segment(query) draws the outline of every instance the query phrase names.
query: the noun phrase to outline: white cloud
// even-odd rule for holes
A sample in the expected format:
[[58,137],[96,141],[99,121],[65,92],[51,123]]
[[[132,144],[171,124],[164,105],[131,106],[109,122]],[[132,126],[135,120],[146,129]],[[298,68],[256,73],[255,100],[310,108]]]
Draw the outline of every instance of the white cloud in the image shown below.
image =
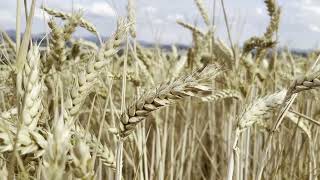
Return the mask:
[[261,8],[259,7],[255,9],[257,14],[261,16],[264,15],[264,10]]
[[184,15],[180,14],[176,14],[178,13],[174,14],[169,14],[167,17],[168,20],[171,21],[175,22],[177,20],[184,20]]
[[305,5],[301,7],[303,8],[303,9],[307,11],[309,11],[315,14],[320,15],[320,6],[312,5]]
[[320,27],[314,24],[310,24],[309,27],[310,30],[314,32],[320,33]]
[[152,21],[154,22],[152,23],[157,24],[164,24],[164,20],[163,20],[159,18],[156,19]]
[[288,9],[290,10],[290,14],[294,14],[301,17],[302,16],[308,16],[315,15],[319,16],[320,14],[320,1],[316,0],[293,0],[292,3],[288,3],[288,7],[294,9]]
[[115,17],[116,15],[116,13],[114,9],[106,2],[94,2],[90,4],[76,4],[75,7],[79,9],[83,9],[86,13],[97,16],[104,17]]
[[142,10],[147,13],[153,14],[157,12],[157,8],[156,8],[152,6],[147,6]]
[[0,21],[1,23],[5,22],[7,23],[11,23],[15,22],[15,11],[11,12],[7,10],[1,10],[0,13]]

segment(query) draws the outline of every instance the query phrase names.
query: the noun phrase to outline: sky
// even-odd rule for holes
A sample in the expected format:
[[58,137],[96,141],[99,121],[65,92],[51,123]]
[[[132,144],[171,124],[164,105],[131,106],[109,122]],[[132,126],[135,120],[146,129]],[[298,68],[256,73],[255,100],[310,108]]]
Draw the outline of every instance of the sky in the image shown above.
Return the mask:
[[[192,39],[190,31],[187,30],[176,24],[176,20],[181,20],[196,25],[205,30],[204,24],[193,0],[136,0],[137,28],[137,39],[149,42],[155,42],[165,44],[179,43],[189,45]],[[279,34],[279,43],[281,47],[286,46],[292,49],[311,49],[320,48],[320,0],[277,0],[282,10]],[[58,10],[69,12],[80,9],[84,11],[84,18],[93,23],[97,28],[101,35],[108,36],[116,29],[116,21],[119,16],[126,16],[126,8],[127,0],[37,0],[37,6],[33,26],[33,33],[39,33],[49,31],[45,21],[48,17],[38,8],[44,3],[48,7]],[[264,0],[224,0],[230,26],[233,41],[241,45],[245,40],[252,36],[259,36],[263,34],[265,30],[269,20],[264,2]],[[210,14],[211,19],[215,19],[216,31],[217,36],[227,42],[227,33],[220,0],[203,0]],[[9,30],[15,29],[16,14],[16,0],[1,0],[0,13],[0,28]],[[83,36],[90,35],[80,27],[75,34]],[[213,13],[214,1],[216,1],[216,10],[213,17]],[[32,1],[28,0],[29,4]]]

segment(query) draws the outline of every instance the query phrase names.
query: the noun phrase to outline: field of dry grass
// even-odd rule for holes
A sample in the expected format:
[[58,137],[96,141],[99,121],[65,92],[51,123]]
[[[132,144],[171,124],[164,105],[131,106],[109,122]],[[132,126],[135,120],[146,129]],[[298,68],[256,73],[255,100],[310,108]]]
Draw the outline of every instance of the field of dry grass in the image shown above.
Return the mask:
[[[226,43],[216,36],[212,22],[202,0],[194,0],[206,27],[201,29],[188,22],[177,21],[181,28],[189,28],[194,42],[185,52],[172,45],[171,52],[160,48],[147,48],[138,43],[136,36],[135,0],[128,0],[127,17],[119,17],[115,32],[108,39],[102,40],[94,25],[86,20],[85,13],[78,11],[70,14],[42,6],[43,11],[52,18],[47,22],[50,32],[43,40],[49,43],[45,47],[31,41],[32,22],[36,0],[32,0],[28,14],[26,29],[21,29],[18,20],[16,41],[12,40],[5,31],[1,31],[0,54],[0,179],[48,179],[52,180],[69,179],[135,179],[144,180],[163,179],[170,180],[215,179],[239,180],[254,179],[317,179],[320,175],[320,145],[318,140],[320,120],[319,92],[316,88],[320,85],[320,76],[319,53],[311,52],[305,57],[285,51],[277,51],[277,34],[281,12],[276,0],[265,0],[266,10],[271,20],[262,36],[253,36],[239,46],[233,44],[231,38]],[[83,28],[100,39],[98,44],[72,37],[77,28]],[[22,7],[23,3],[18,1],[17,7]],[[24,13],[17,11],[17,17]],[[228,24],[226,12],[225,20]]]

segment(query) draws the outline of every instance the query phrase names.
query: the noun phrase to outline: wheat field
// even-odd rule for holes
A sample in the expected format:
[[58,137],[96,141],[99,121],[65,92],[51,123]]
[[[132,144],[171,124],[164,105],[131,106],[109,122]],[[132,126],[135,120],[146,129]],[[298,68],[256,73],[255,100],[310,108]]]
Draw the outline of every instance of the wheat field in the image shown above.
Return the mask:
[[[79,10],[69,13],[43,6],[41,8],[50,18],[47,24],[50,33],[40,42],[32,41],[32,24],[36,0],[32,0],[26,16],[26,26],[23,30],[17,21],[16,41],[12,39],[5,31],[1,29],[0,48],[0,179],[45,179],[54,180],[67,179],[98,180],[102,179],[173,180],[214,179],[238,180],[285,179],[304,179],[315,180],[320,177],[320,142],[318,138],[320,121],[320,108],[317,88],[320,84],[319,52],[310,52],[305,56],[292,53],[288,50],[277,51],[278,34],[281,10],[276,0],[265,0],[265,8],[270,20],[263,36],[253,36],[240,45],[234,45],[231,38],[226,43],[217,36],[207,8],[202,0],[194,1],[206,28],[200,28],[190,22],[176,21],[180,26],[189,30],[192,36],[192,45],[184,51],[173,45],[169,51],[158,47],[145,47],[136,40],[136,0],[128,0],[127,16],[118,18],[114,33],[106,39],[102,38],[95,25],[86,20],[86,13]],[[82,28],[98,38],[98,44],[73,36],[74,32]],[[22,1],[18,0],[18,8],[23,6]],[[17,11],[17,16],[22,16],[23,12]]]

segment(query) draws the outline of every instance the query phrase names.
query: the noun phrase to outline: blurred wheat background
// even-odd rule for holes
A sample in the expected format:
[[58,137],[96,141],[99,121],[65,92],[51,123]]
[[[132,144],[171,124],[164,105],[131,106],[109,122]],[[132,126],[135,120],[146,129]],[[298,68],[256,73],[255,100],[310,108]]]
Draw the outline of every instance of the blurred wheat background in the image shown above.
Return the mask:
[[[320,175],[320,146],[318,138],[320,121],[320,108],[317,88],[320,84],[319,51],[310,51],[304,54],[293,53],[288,49],[278,47],[279,39],[278,34],[282,11],[276,0],[265,0],[265,12],[269,17],[269,22],[262,35],[253,35],[241,44],[235,42],[232,37],[228,13],[223,0],[219,1],[224,20],[227,38],[222,40],[216,33],[216,25],[204,0],[193,0],[205,26],[200,28],[193,22],[180,20],[176,22],[180,27],[187,29],[192,37],[192,44],[183,48],[173,45],[168,49],[157,46],[145,46],[136,39],[137,31],[136,4],[135,0],[128,0],[125,17],[119,16],[113,34],[107,38],[102,37],[95,25],[86,19],[86,12],[76,8],[71,12],[65,12],[42,5],[40,8],[49,19],[45,22],[49,32],[39,40],[32,39],[32,27],[36,6],[36,0],[17,0],[16,23],[16,33],[13,39],[1,28],[0,50],[0,179],[48,179],[52,180],[69,179],[137,179],[141,180],[166,179],[170,180],[213,179],[241,180],[252,179],[303,179],[316,180]],[[73,35],[78,28],[96,37],[97,43]],[[26,21],[25,27],[20,25],[23,17]]]

